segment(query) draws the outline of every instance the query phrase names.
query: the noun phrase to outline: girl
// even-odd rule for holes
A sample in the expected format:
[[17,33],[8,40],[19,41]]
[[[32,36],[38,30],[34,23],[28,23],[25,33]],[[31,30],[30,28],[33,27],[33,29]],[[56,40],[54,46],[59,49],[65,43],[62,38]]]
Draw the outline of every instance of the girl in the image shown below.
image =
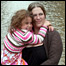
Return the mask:
[[29,12],[25,10],[19,10],[19,12],[18,10],[12,18],[11,21],[10,29],[9,27],[8,33],[5,38],[4,41],[4,45],[1,56],[1,64],[4,65],[28,65],[26,61],[22,58],[22,51],[27,45],[32,44],[38,44],[42,42],[43,41],[47,31],[47,26],[51,23],[48,22],[44,23],[43,27],[42,25],[37,35],[32,33],[32,19]]

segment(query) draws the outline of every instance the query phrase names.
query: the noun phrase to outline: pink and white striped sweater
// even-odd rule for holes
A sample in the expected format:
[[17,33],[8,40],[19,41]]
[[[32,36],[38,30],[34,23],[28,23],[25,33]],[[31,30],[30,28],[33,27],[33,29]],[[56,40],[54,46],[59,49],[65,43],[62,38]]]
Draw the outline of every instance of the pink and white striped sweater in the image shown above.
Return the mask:
[[43,25],[40,29],[38,34],[37,35],[32,32],[26,30],[20,29],[22,30],[17,29],[16,32],[15,30],[13,34],[8,33],[5,38],[4,41],[4,45],[7,49],[8,50],[11,52],[16,52],[17,53],[21,52],[23,48],[25,48],[24,44],[25,45],[30,44],[38,44],[42,42],[43,41],[47,31],[47,27]]

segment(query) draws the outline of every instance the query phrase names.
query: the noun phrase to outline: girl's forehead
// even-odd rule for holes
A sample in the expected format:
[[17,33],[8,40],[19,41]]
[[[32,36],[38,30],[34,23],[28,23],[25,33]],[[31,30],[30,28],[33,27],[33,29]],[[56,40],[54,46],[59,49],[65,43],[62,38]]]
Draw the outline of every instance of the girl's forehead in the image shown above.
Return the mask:
[[33,19],[29,16],[27,17],[25,18],[27,19]]
[[22,22],[26,22],[29,21],[27,22],[32,21],[32,19],[29,15],[28,17],[25,17],[22,21]]
[[26,20],[26,22],[32,22],[32,18],[31,17],[27,17]]
[[23,20],[33,19],[29,16],[26,16],[26,18],[25,16]]

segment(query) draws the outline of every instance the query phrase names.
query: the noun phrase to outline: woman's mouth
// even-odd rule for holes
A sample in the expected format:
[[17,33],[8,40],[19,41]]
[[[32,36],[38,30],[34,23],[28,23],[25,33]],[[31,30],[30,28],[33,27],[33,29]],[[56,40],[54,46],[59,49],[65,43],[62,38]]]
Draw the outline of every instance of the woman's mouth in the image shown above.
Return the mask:
[[36,20],[36,21],[38,24],[42,22],[40,20]]

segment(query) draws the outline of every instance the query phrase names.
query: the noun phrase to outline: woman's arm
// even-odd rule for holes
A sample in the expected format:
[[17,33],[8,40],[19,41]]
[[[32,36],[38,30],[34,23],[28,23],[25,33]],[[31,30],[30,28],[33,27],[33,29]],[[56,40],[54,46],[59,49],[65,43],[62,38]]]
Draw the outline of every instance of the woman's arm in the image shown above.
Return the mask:
[[[62,54],[63,47],[61,38],[58,32],[54,30],[53,32],[49,32],[48,30],[47,34],[48,33],[46,37],[45,36],[46,42],[45,46],[46,44],[46,48],[48,46],[47,50],[48,48],[48,59],[41,64],[42,65],[58,65],[60,59]],[[44,40],[44,42],[45,42],[45,41]],[[47,45],[47,43],[48,43],[48,44]]]

